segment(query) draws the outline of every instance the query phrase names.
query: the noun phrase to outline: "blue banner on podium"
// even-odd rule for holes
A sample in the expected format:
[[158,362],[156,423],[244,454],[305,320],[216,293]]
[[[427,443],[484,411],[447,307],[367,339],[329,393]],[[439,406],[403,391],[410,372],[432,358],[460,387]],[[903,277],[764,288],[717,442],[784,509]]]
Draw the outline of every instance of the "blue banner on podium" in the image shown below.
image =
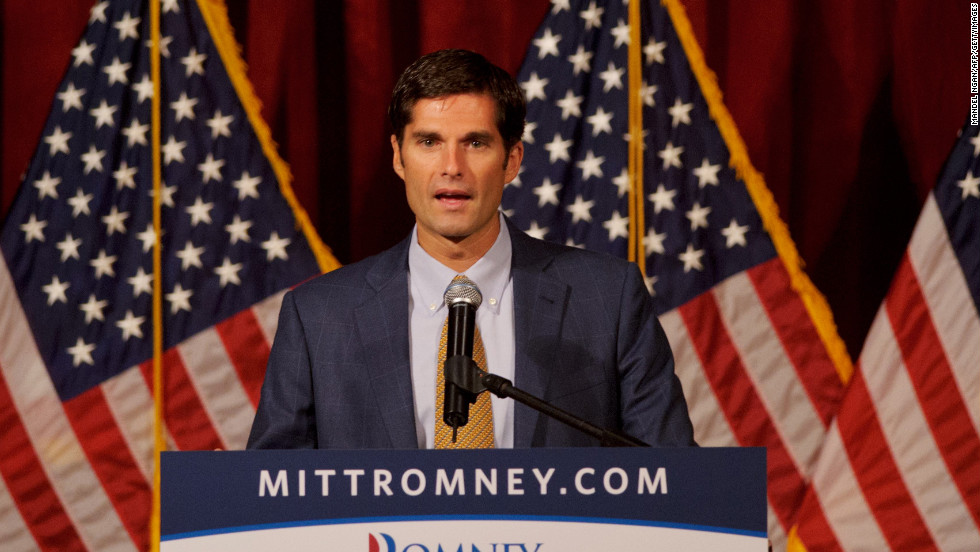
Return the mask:
[[764,448],[623,449],[548,449],[444,451],[425,450],[164,452],[162,456],[161,549],[166,552],[208,550],[362,550],[366,552],[537,552],[577,550],[649,551],[654,550],[766,550],[766,469]]

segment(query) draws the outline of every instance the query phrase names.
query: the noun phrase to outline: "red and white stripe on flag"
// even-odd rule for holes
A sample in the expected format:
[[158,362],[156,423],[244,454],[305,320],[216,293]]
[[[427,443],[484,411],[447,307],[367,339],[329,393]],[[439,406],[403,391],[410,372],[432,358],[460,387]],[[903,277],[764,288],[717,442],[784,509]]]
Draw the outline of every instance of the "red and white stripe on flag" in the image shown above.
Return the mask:
[[[4,448],[0,458],[0,541],[4,550],[144,550],[148,547],[153,461],[151,363],[133,367],[78,396],[62,403],[49,377],[14,289],[5,261],[0,256],[0,324],[4,329],[4,345],[0,350],[0,409]],[[189,338],[164,354],[165,421],[171,449],[243,448],[250,428],[282,297],[283,291]]]
[[[891,288],[874,321],[860,357],[857,370],[817,462],[812,482],[799,515],[796,545],[811,552],[819,550],[923,550],[980,551],[980,322],[974,294],[980,282],[968,280],[961,259],[976,259],[980,219],[976,219],[978,196],[965,187],[947,198],[964,203],[954,214],[967,216],[966,240],[952,241],[935,191],[929,196]],[[966,243],[969,251],[958,251]]]
[[674,352],[678,375],[682,382],[697,440],[701,446],[767,446],[770,540],[781,549],[805,491],[809,467],[816,457],[838,401],[842,383],[833,362],[823,346],[799,295],[792,290],[787,272],[779,257],[729,278],[710,291],[660,317]]

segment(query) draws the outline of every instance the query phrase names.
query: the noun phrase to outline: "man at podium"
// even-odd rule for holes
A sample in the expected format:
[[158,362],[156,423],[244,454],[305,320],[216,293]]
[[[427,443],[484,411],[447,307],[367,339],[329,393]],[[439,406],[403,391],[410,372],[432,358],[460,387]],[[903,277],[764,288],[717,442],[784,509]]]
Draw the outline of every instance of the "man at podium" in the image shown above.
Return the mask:
[[389,108],[394,171],[403,179],[408,203],[417,222],[407,239],[385,252],[318,277],[285,294],[259,405],[248,442],[248,448],[403,448],[558,447],[599,445],[597,440],[511,400],[480,393],[458,435],[443,420],[445,351],[457,346],[447,328],[457,292],[475,312],[475,335],[466,347],[478,367],[513,381],[515,386],[597,426],[626,433],[654,446],[693,446],[692,428],[668,343],[636,265],[614,257],[533,239],[516,227],[498,210],[504,185],[516,177],[523,157],[525,98],[515,79],[477,53],[445,49],[417,59],[398,79]]

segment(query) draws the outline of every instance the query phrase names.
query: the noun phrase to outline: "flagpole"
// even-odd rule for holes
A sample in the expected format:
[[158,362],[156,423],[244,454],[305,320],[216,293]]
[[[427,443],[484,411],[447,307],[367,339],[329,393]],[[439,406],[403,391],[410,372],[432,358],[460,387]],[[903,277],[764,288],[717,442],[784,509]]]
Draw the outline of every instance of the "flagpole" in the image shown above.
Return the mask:
[[640,0],[629,0],[629,17],[630,39],[628,46],[628,114],[630,134],[628,153],[628,169],[630,186],[629,197],[629,205],[630,227],[628,249],[628,259],[638,265],[644,278],[646,277],[645,255],[642,240],[642,232],[645,227],[643,201],[643,124],[640,94],[642,79],[640,20]]
[[160,544],[160,507],[161,485],[160,462],[162,452],[166,447],[163,426],[163,403],[164,399],[162,365],[163,341],[162,298],[162,256],[161,191],[162,177],[160,152],[161,144],[161,116],[160,17],[160,2],[150,1],[150,52],[151,76],[154,91],[151,100],[151,144],[153,193],[152,198],[152,212],[154,239],[152,259],[153,269],[152,325],[153,329],[153,410],[154,475],[150,524],[150,549],[154,552],[158,552]]

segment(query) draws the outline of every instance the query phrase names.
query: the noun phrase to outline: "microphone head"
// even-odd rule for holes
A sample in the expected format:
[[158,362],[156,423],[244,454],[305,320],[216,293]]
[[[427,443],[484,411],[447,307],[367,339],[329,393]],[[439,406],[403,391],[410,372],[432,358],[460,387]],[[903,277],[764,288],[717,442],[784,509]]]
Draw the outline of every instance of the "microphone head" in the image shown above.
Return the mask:
[[461,302],[469,303],[475,311],[482,303],[482,295],[477,286],[474,282],[464,275],[457,275],[446,289],[444,295],[445,304],[449,307]]

